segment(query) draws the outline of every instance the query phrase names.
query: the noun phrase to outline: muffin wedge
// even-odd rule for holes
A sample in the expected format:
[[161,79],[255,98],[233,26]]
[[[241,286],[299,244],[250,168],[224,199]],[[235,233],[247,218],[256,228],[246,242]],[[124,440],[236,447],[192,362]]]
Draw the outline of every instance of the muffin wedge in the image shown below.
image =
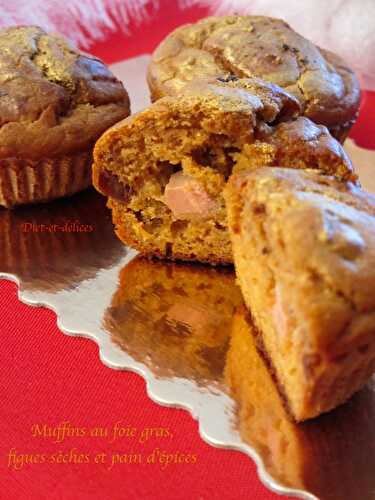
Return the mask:
[[258,345],[269,361],[294,418],[299,421],[314,417],[341,404],[366,383],[375,370],[375,196],[366,193],[349,183],[340,183],[335,179],[315,172],[276,168],[262,168],[252,173],[233,176],[227,186],[226,199],[237,277],[257,330]]

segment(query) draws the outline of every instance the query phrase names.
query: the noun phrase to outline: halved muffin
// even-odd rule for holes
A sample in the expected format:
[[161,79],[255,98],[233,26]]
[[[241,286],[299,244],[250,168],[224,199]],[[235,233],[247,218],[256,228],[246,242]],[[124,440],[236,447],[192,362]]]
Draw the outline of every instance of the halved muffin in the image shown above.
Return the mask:
[[300,107],[297,100],[279,87],[254,79],[237,80],[231,78],[227,80],[199,81],[186,88],[180,96],[161,99],[145,110],[121,122],[106,132],[97,143],[94,152],[94,186],[109,198],[117,234],[123,242],[146,254],[173,259],[194,260],[213,263],[232,263],[232,253],[227,226],[223,189],[232,172],[285,163],[294,168],[312,167],[345,179],[356,180],[350,161],[338,142],[330,136],[327,129],[316,125],[304,117],[299,117]]
[[329,176],[322,176],[318,172],[276,168],[261,168],[254,172],[233,176],[227,187],[226,197],[236,272],[244,297],[258,331],[258,344],[269,360],[288,402],[291,412],[297,421],[305,420],[327,411],[344,402],[368,380],[375,370],[375,197],[350,184],[342,183]]

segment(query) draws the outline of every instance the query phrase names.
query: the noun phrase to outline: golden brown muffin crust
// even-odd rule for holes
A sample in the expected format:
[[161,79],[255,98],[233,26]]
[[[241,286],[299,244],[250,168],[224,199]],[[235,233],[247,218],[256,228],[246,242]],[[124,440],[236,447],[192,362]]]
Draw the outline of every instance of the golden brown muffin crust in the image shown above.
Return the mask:
[[0,33],[0,158],[13,157],[35,159],[71,153],[90,147],[103,131],[117,121],[129,115],[129,98],[123,86],[99,59],[75,50],[60,36],[46,34],[41,28],[30,26],[4,29]]
[[325,125],[338,134],[350,127],[358,112],[360,96],[359,84],[355,75],[338,56],[317,47],[290,28],[288,24],[278,19],[259,16],[228,16],[224,17],[209,17],[196,23],[183,26],[172,32],[159,46],[154,53],[148,71],[148,80],[153,100],[168,95],[176,95],[187,82],[197,78],[224,76],[232,74],[242,78],[258,77],[279,85],[295,96],[301,104],[304,114],[314,121]]

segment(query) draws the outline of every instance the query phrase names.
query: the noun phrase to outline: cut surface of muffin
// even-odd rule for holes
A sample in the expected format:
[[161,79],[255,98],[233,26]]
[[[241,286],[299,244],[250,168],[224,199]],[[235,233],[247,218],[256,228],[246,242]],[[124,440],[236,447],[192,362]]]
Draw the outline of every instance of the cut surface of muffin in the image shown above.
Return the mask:
[[298,101],[280,88],[257,79],[221,79],[210,82],[198,82],[186,88],[179,97],[167,97],[158,101],[145,110],[119,123],[104,134],[96,144],[94,155],[94,186],[109,198],[117,234],[123,242],[146,254],[174,259],[193,260],[214,263],[232,263],[232,253],[227,227],[223,190],[228,178],[233,172],[257,168],[261,165],[287,164],[294,168],[304,168],[308,165],[344,179],[356,180],[350,161],[338,142],[332,138],[325,127],[317,126],[305,117],[298,117],[300,110]]
[[211,17],[178,28],[166,37],[154,52],[148,71],[148,81],[153,100],[168,95],[177,95],[186,83],[194,79],[232,75],[242,78],[255,77],[280,85],[295,96],[300,102],[304,115],[317,123],[326,125],[334,136],[343,142],[358,114],[360,95],[359,83],[353,71],[336,55],[321,49],[297,33],[286,23],[279,19],[260,16],[233,16]]
[[287,399],[291,411],[297,421],[305,420],[327,411],[344,402],[367,381],[375,369],[375,197],[350,184],[343,183],[313,171],[300,171],[278,168],[263,168],[251,173],[233,176],[227,187],[226,197],[236,272],[244,297],[258,330],[258,344],[269,360]]
[[49,200],[80,191],[91,184],[91,169],[93,145],[100,135],[110,126],[129,115],[129,98],[121,82],[116,79],[103,62],[92,56],[79,52],[60,36],[49,34],[35,26],[21,26],[0,30],[0,205],[10,207],[19,204]]

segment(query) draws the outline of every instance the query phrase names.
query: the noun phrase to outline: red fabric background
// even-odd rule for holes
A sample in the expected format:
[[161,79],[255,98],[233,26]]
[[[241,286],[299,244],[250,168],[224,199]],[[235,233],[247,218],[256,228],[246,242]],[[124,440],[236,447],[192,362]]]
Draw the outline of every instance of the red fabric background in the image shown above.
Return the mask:
[[[242,453],[216,449],[205,444],[199,436],[197,423],[185,411],[164,408],[151,402],[147,396],[143,379],[137,375],[107,369],[99,360],[97,346],[88,340],[73,338],[64,335],[57,329],[55,314],[48,310],[28,307],[18,301],[16,284],[0,280],[0,331],[2,344],[0,362],[0,499],[14,500],[25,499],[61,499],[66,500],[105,499],[229,499],[248,498],[256,500],[278,498],[259,482],[254,464]],[[175,437],[165,442],[155,439],[142,446],[142,451],[147,453],[157,446],[171,452],[195,453],[199,456],[197,464],[171,465],[163,472],[158,465],[119,465],[110,471],[97,464],[76,465],[66,464],[25,466],[21,471],[11,471],[7,465],[7,454],[12,447],[19,453],[45,453],[76,448],[85,452],[131,452],[126,440],[111,444],[97,438],[72,438],[59,445],[30,436],[31,426],[37,423],[56,425],[65,421],[75,426],[109,426],[121,420],[124,426],[169,428]],[[133,37],[117,33],[94,46],[91,51],[110,63],[150,51],[166,33],[182,22],[192,21],[204,15],[205,10],[196,8],[185,11],[183,17],[173,2],[160,2],[165,7],[154,21],[140,27],[132,26]],[[353,133],[361,145],[375,148],[375,94],[366,94],[360,120]]]

